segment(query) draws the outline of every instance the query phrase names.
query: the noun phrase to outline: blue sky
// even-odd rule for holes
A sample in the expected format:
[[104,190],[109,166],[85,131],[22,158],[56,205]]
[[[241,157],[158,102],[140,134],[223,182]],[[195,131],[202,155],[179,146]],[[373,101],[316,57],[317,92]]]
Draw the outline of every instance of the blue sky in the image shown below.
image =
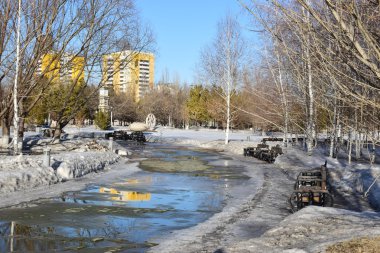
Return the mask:
[[227,14],[238,15],[242,20],[243,27],[248,24],[246,16],[236,0],[136,0],[136,6],[143,20],[151,26],[155,34],[157,51],[156,54],[155,82],[160,80],[165,69],[167,69],[171,78],[178,74],[182,82],[192,83],[194,78],[194,72],[196,65],[199,61],[201,49],[211,43],[216,34],[217,23]]

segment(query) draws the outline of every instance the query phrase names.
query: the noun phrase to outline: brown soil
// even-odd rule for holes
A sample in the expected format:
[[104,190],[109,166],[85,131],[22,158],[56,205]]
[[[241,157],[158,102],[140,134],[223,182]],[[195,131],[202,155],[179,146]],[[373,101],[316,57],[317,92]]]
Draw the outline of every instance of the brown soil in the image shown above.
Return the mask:
[[365,237],[366,238],[361,238],[355,239],[348,241],[341,242],[330,246],[326,249],[326,253],[376,253],[380,252],[380,237],[371,238]]

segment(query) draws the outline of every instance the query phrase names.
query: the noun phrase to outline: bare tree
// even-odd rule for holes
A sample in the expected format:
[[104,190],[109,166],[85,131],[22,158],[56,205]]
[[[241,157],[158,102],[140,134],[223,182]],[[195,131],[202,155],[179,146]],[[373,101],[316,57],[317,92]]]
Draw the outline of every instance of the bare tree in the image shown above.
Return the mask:
[[[50,96],[52,88],[60,90],[59,86],[64,87],[61,91],[59,107],[55,107],[53,111],[49,111],[58,123],[55,131],[56,137],[60,135],[61,130],[83,107],[90,97],[96,96],[98,90],[103,84],[101,62],[104,54],[127,49],[138,51],[145,49],[153,42],[152,34],[149,28],[143,26],[134,8],[133,0],[109,0],[105,1],[97,0],[86,1],[64,0],[55,1],[49,0],[23,1],[21,7],[24,13],[21,24],[20,60],[22,70],[18,77],[19,84],[17,88],[21,135],[24,127],[24,122],[38,103]],[[1,15],[0,20],[0,86],[2,101],[0,108],[0,116],[2,120],[3,134],[3,143],[9,143],[10,114],[14,109],[11,99],[12,92],[5,93],[15,76],[15,36],[16,32],[15,21],[16,6],[13,1],[1,1],[0,8]],[[58,76],[75,65],[75,74],[68,80],[64,80]],[[41,72],[41,61],[47,53],[52,56],[50,60],[44,62],[44,68]],[[78,58],[83,58],[82,64],[78,64]],[[89,92],[88,86],[97,86]],[[62,61],[63,57],[67,61]]]
[[[308,137],[307,146],[309,152],[313,147],[312,142],[317,136],[318,131],[327,130],[330,134],[330,156],[336,157],[339,150],[346,148],[348,153],[348,159],[351,160],[352,149],[355,149],[355,158],[361,157],[363,147],[373,145],[379,142],[379,122],[378,113],[380,92],[379,81],[380,44],[378,39],[380,35],[378,23],[380,6],[378,1],[334,1],[326,0],[322,1],[302,0],[293,1],[283,0],[273,0],[266,3],[253,0],[248,1],[239,0],[265,31],[268,36],[270,45],[278,45],[270,47],[272,54],[276,53],[274,49],[285,59],[281,66],[284,74],[292,84],[290,88],[294,94],[291,102],[295,103],[295,99],[305,105],[304,126],[300,126]],[[348,136],[347,146],[343,140],[345,135]],[[291,117],[289,122],[295,122]]]
[[229,134],[231,123],[231,94],[238,86],[241,76],[243,64],[242,62],[244,54],[244,41],[241,35],[240,27],[236,19],[231,16],[227,15],[218,25],[217,35],[211,46],[205,48],[202,53],[202,65],[205,75],[206,80],[211,84],[222,88],[220,94],[225,102],[226,114],[225,144],[228,144],[229,140]]

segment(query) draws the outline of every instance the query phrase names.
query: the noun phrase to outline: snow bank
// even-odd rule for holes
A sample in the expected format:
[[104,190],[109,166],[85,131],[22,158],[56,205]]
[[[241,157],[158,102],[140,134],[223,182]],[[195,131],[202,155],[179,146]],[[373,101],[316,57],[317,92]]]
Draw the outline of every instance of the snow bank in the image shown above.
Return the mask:
[[[53,184],[82,176],[91,172],[102,170],[107,166],[117,162],[120,157],[116,154],[108,151],[104,146],[97,143],[92,140],[83,141],[77,140],[70,142],[71,141],[48,145],[51,150],[51,167],[43,165],[44,155],[21,155],[16,157],[12,156],[0,156],[0,193],[4,193],[33,188],[45,185]],[[37,151],[41,151],[47,144],[40,140],[35,143],[44,143],[35,147]]]
[[81,177],[91,172],[95,172],[104,169],[108,165],[115,163],[119,158],[119,156],[113,153],[109,152],[99,153],[101,152],[87,152],[85,153],[81,153],[77,155],[67,154],[64,156],[59,158],[62,162],[54,159],[54,163],[60,163],[57,169],[56,168],[56,173],[59,179],[64,180],[68,180],[74,178]]
[[42,165],[43,156],[18,156],[16,157],[1,157],[0,170],[0,193],[10,192],[25,189],[33,188],[42,185],[47,185],[55,183],[59,181],[58,177],[54,170],[50,167],[46,167]]
[[286,218],[274,228],[269,230],[260,237],[236,244],[228,248],[227,252],[320,252],[328,246],[337,242],[348,240],[359,237],[380,235],[380,215],[375,212],[361,212],[361,213],[340,209],[313,206],[309,206]]

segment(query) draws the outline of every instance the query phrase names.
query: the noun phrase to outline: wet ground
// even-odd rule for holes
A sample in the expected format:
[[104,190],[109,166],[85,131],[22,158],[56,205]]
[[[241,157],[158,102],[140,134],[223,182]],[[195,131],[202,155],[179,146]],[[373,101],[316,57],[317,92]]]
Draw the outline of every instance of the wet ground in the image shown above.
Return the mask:
[[134,155],[131,161],[140,161],[143,171],[137,172],[126,178],[121,178],[109,184],[91,184],[85,190],[77,192],[67,192],[58,197],[31,202],[14,208],[0,209],[0,252],[51,252],[55,250],[70,252],[144,252],[155,244],[151,242],[180,229],[190,227],[202,222],[214,214],[222,210],[230,190],[237,185],[241,186],[248,183],[249,177],[244,174],[246,169],[229,158],[212,151],[205,151],[155,144],[134,147]]

